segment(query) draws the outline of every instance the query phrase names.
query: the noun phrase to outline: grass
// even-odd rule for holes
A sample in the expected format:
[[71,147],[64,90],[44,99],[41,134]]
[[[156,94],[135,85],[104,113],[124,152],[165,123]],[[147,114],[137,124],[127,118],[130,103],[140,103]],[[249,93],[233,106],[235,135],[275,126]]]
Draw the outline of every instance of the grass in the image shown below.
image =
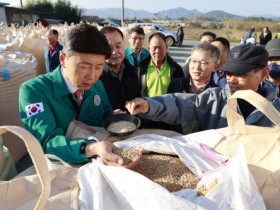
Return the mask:
[[[189,28],[185,28],[185,35],[184,39],[187,40],[194,40],[199,41],[200,34],[201,34],[206,31],[210,31],[216,34],[217,37],[224,37],[228,39],[227,35],[226,34],[225,30],[221,29],[207,29]],[[233,33],[230,36],[229,40],[232,42],[240,42],[241,38],[245,32],[246,31],[237,31]]]
[[[184,28],[185,36],[184,35],[184,40],[192,40],[199,41],[199,38],[202,33],[206,31],[210,31],[216,34],[216,37],[224,37],[228,39],[229,39],[230,42],[240,42],[241,38],[244,34],[247,31],[239,30],[235,31],[230,33],[230,37],[228,38],[225,30],[223,29],[211,29],[193,28]],[[168,29],[172,30],[176,30],[177,29],[171,28]],[[257,33],[259,35],[260,33],[261,32]]]
[[[259,42],[259,36],[261,33],[264,27],[269,27],[272,33],[272,37],[274,38],[276,34],[280,32],[280,24],[277,22],[269,21],[253,20],[247,19],[249,20],[232,20],[228,19],[230,20],[225,20],[221,22],[224,26],[228,25],[228,29],[222,28],[211,28],[211,26],[215,26],[217,22],[214,21],[211,23],[209,28],[202,28],[201,26],[202,22],[196,23],[196,25],[187,23],[184,25],[186,25],[184,29],[185,33],[185,35],[184,39],[187,40],[199,40],[199,37],[203,32],[208,31],[214,32],[217,36],[218,37],[223,37],[227,38],[230,42],[240,42],[241,39],[247,30],[248,31],[253,25],[256,29],[257,35],[257,42]],[[171,25],[166,27],[172,30],[176,30],[176,25]]]

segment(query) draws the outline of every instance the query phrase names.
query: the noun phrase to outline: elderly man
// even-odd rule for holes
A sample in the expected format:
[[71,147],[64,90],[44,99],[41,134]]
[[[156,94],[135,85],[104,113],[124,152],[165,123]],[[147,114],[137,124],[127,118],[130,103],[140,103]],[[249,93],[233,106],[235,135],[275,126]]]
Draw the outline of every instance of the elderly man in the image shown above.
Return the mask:
[[[240,45],[233,48],[230,52],[228,60],[220,69],[226,72],[227,84],[225,88],[211,88],[206,90],[200,94],[188,94],[184,93],[174,94],[169,94],[162,96],[150,98],[139,98],[128,102],[126,106],[130,113],[134,115],[137,114],[143,118],[156,121],[162,121],[171,124],[181,124],[185,122],[197,120],[201,130],[221,128],[227,126],[226,111],[227,101],[231,94],[238,90],[252,90],[257,92],[268,100],[276,108],[280,111],[280,101],[277,97],[277,88],[271,83],[266,81],[268,74],[268,69],[267,65],[268,59],[268,53],[263,46],[249,45]],[[273,123],[257,109],[248,103],[242,100],[238,100],[239,111],[244,117],[246,124],[271,127]]]
[[124,39],[123,34],[118,28],[111,26],[106,26],[100,30],[106,37],[109,43],[111,50],[111,55],[109,59],[107,59],[104,68],[104,70],[100,78],[103,83],[107,93],[110,102],[114,110],[119,109],[125,111],[125,105],[126,101],[134,99],[136,97],[140,97],[140,87],[137,74],[134,69],[129,62],[125,57],[124,46]]
[[[216,47],[208,43],[203,43],[194,47],[191,54],[190,65],[190,74],[185,77],[187,78],[182,78],[173,80],[170,84],[168,89],[168,93],[191,93],[198,94],[202,92],[208,88],[214,87],[218,87],[214,82],[213,77],[213,73],[216,69],[218,65],[218,60],[220,56],[219,49]],[[181,125],[173,126],[169,126],[168,129],[176,131],[184,134],[188,134],[199,130],[199,125],[198,121],[190,121]]]
[[166,43],[166,38],[162,33],[158,32],[153,34],[149,37],[149,45],[148,49],[151,55],[148,57],[139,64],[140,70],[140,74],[141,92],[142,96],[147,96],[151,97],[166,94],[169,86],[170,82],[176,78],[184,77],[184,74],[180,65],[177,64],[168,54],[168,46]]
[[40,142],[45,153],[48,154],[53,154],[68,162],[79,164],[88,162],[91,157],[98,156],[106,163],[112,165],[123,165],[122,158],[112,153],[113,144],[105,141],[98,142],[92,138],[84,139],[72,139],[65,134],[73,118],[91,126],[101,126],[105,117],[113,114],[113,110],[108,99],[103,85],[99,78],[103,70],[105,59],[110,58],[111,54],[111,50],[106,38],[96,27],[89,25],[80,25],[69,30],[64,40],[64,48],[59,57],[61,65],[59,68],[51,73],[39,76],[26,82],[21,85],[19,93],[19,107],[21,119],[27,130],[31,132]]
[[220,53],[218,48],[210,44],[206,43],[201,44],[197,45],[193,48],[190,59],[190,74],[185,77],[187,78],[181,78],[173,80],[170,84],[168,89],[168,93],[174,93],[178,92],[185,93],[193,93],[198,94],[202,92],[206,89],[210,87],[217,87],[212,78],[213,72],[217,69],[219,57],[220,57]]
[[49,29],[46,34],[48,43],[45,47],[44,49],[44,53],[46,70],[47,73],[54,71],[59,65],[60,63],[59,56],[60,52],[63,48],[63,47],[58,41],[58,31],[55,29]]

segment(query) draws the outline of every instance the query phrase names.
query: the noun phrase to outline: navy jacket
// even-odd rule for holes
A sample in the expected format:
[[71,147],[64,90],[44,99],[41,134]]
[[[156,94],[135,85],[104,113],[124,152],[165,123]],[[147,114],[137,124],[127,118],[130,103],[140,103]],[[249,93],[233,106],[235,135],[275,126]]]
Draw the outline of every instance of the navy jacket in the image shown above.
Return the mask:
[[46,70],[47,73],[51,72],[57,68],[60,64],[59,56],[59,52],[63,49],[63,46],[61,44],[57,43],[57,45],[52,55],[50,57],[49,52],[49,45],[46,45],[44,49],[44,54]]

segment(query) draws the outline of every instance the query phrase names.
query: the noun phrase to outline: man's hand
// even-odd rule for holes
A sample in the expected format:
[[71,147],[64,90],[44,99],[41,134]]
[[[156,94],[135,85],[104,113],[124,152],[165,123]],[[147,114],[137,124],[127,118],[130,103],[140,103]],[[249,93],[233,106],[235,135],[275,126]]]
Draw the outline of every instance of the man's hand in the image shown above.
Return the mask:
[[143,148],[139,148],[137,152],[137,154],[134,159],[128,162],[121,164],[122,165],[116,164],[118,165],[114,164],[110,164],[113,165],[124,167],[129,169],[133,169],[134,168],[139,164],[140,160],[141,157],[144,151]]
[[128,111],[129,111],[131,115],[135,115],[139,113],[147,113],[149,110],[149,104],[145,99],[141,98],[137,98],[131,101],[126,102],[126,106],[125,106]]
[[113,153],[112,153],[114,146],[115,148],[114,144],[108,141],[103,141],[99,142],[90,144],[86,147],[86,155],[89,156],[94,156],[96,155],[101,158],[101,159],[105,164],[115,166],[119,166],[131,169],[137,166],[140,160],[143,150],[141,149],[139,149],[138,154],[132,161],[126,164],[125,164],[123,159],[119,156]]

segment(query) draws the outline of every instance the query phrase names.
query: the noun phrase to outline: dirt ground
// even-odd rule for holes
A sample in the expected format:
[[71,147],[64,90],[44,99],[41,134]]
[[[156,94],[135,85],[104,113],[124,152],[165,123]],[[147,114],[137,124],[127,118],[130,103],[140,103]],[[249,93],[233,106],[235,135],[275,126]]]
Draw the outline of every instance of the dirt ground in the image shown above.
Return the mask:
[[184,40],[199,40],[199,35],[206,31],[210,31],[215,33],[217,37],[224,37],[232,41],[238,41],[242,39],[240,38],[244,35],[245,31],[231,31],[229,39],[227,36],[225,32],[225,30],[221,29],[206,29],[190,28],[186,28],[184,29],[185,33]]

